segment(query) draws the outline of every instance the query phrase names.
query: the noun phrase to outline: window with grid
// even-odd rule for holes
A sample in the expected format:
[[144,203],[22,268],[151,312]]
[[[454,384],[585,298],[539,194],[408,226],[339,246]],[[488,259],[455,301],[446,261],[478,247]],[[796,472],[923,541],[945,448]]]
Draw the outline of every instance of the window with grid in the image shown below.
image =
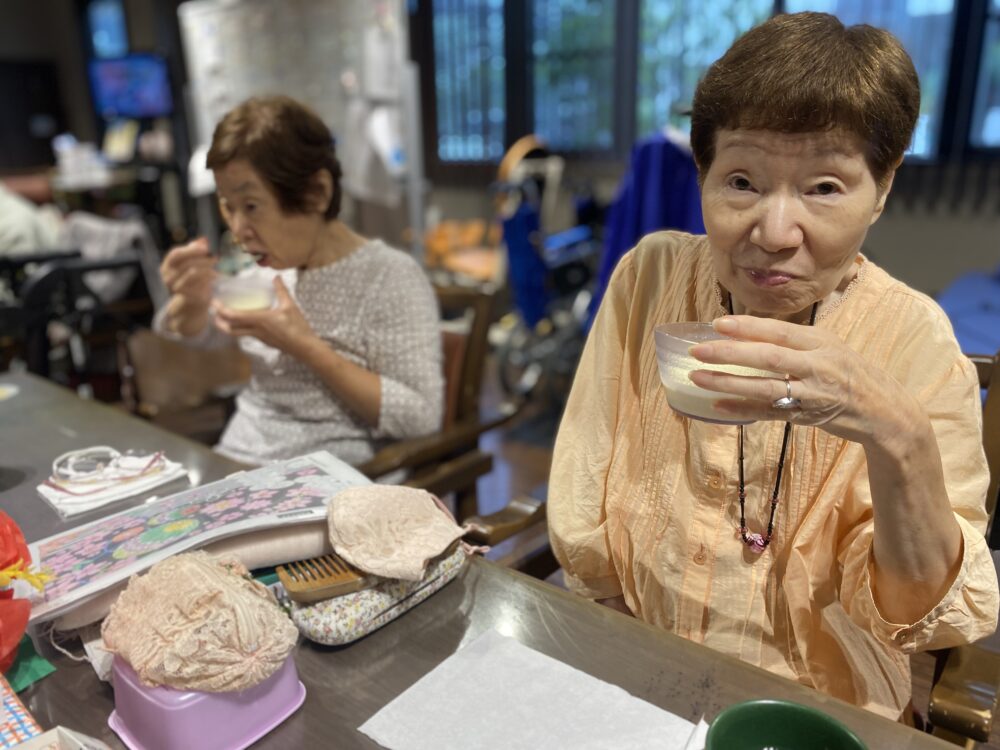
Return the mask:
[[978,75],[970,138],[971,145],[982,148],[1000,148],[1000,0],[992,0],[987,15]]
[[[700,76],[741,34],[776,11],[812,10],[836,14],[846,25],[865,23],[890,30],[911,54],[921,81],[921,109],[909,156],[926,159],[937,158],[943,128],[951,128],[953,117],[969,124],[968,143],[979,148],[1000,148],[1000,0],[976,0],[973,7],[988,7],[978,71],[961,69],[952,74],[953,42],[978,46],[965,29],[956,29],[957,5],[968,15],[968,0],[619,0],[424,0],[432,9],[436,104],[436,157],[440,163],[497,162],[509,141],[535,131],[555,150],[624,156],[632,142],[668,125],[688,129],[687,111]],[[974,106],[948,118],[943,117],[948,86],[958,80],[975,84]],[[965,144],[944,139],[944,148],[961,149]],[[968,65],[960,53],[954,59]]]
[[689,129],[689,121],[684,112],[690,107],[697,83],[709,65],[721,56],[738,36],[770,16],[774,7],[773,0],[725,0],[707,3],[699,0],[642,0],[640,8],[638,48],[638,88],[636,100],[636,135],[643,137],[669,124],[685,130]]
[[950,50],[954,31],[954,0],[828,0],[786,0],[785,9],[789,12],[810,10],[830,13],[837,16],[845,25],[866,24],[887,29],[898,38],[911,57],[920,79],[921,91],[921,107],[917,125],[908,154],[922,158],[936,157],[942,122],[944,102],[949,75]]
[[533,0],[530,18],[534,130],[549,148],[556,150],[608,150],[614,146],[614,93],[616,10],[614,0]]
[[457,162],[497,161],[503,154],[506,113],[505,59],[504,52],[504,0],[434,0],[432,4],[434,47],[434,75],[437,110],[437,151],[439,160]]

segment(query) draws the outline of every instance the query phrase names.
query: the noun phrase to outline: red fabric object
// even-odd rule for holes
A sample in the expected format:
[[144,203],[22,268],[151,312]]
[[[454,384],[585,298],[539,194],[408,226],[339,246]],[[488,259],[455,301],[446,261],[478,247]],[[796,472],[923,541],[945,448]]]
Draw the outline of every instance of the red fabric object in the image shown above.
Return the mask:
[[6,672],[11,666],[17,654],[20,642],[26,629],[30,613],[30,602],[24,599],[12,599],[0,601],[0,673]]
[[[30,613],[30,602],[23,599],[13,599],[13,590],[7,589],[0,592],[0,673],[5,672],[10,668],[17,653],[19,645],[27,626]],[[21,561],[26,565],[30,563],[30,557],[24,537],[16,523],[5,513],[0,510],[0,571]]]
[[30,564],[31,560],[25,539],[17,524],[4,512],[0,510],[0,570],[22,561],[26,566]]

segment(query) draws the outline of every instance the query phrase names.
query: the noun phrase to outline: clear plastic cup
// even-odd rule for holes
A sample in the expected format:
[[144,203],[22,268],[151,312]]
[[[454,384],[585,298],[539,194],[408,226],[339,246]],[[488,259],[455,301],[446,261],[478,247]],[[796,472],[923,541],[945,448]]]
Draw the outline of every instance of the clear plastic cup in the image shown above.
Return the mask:
[[773,372],[740,366],[709,364],[702,362],[689,354],[689,349],[696,344],[730,338],[715,331],[711,324],[691,322],[666,324],[655,327],[654,332],[657,359],[661,381],[667,392],[667,402],[674,411],[681,415],[708,422],[724,424],[747,424],[753,421],[739,418],[716,409],[713,403],[720,399],[730,399],[741,400],[740,397],[701,388],[690,381],[689,374],[695,370],[708,370],[739,375],[783,379],[782,375]]
[[236,311],[250,311],[265,310],[271,308],[275,302],[274,283],[272,278],[263,276],[242,275],[238,276],[221,276],[216,280],[214,296],[223,306]]

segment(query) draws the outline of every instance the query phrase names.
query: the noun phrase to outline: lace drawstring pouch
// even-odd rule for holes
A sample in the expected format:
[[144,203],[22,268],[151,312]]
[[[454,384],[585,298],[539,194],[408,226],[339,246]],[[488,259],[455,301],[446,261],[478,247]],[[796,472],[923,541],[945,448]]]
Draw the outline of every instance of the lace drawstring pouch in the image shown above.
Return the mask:
[[388,623],[426,599],[456,577],[464,566],[469,555],[479,550],[459,541],[468,528],[457,525],[441,501],[423,490],[395,486],[369,485],[345,490],[331,500],[328,515],[331,543],[337,554],[358,568],[378,578],[373,587],[311,604],[289,603],[293,622],[306,638],[327,645],[342,645],[355,641]]
[[101,628],[105,649],[127,662],[145,686],[164,686],[184,691],[221,692],[242,691],[262,683],[283,666],[299,638],[296,630],[267,587],[251,579],[247,570],[237,560],[217,558],[199,550],[170,557],[154,565],[146,574],[133,576],[111,609]]

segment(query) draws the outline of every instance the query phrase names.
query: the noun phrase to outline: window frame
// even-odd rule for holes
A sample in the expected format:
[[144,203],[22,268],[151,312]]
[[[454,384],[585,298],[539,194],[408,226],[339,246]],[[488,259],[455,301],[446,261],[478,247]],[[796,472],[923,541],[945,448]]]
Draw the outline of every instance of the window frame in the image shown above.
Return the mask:
[[968,76],[961,83],[958,113],[964,115],[956,125],[956,135],[960,135],[961,156],[964,160],[974,162],[994,161],[1000,159],[1000,144],[993,147],[973,145],[972,131],[980,69],[988,21],[992,14],[1000,24],[1000,12],[991,11],[991,0],[968,0],[967,4],[970,8],[969,29],[970,40],[974,37],[976,43],[970,46],[967,63]]
[[[637,66],[636,52],[638,43],[636,20],[639,0],[615,0],[615,31],[611,58],[614,69],[612,78],[615,82],[615,88],[612,94],[612,146],[605,148],[585,148],[553,149],[554,153],[577,160],[596,162],[605,161],[614,161],[628,152],[629,145],[625,134],[634,128],[634,114],[627,105],[634,97],[626,97],[625,92],[634,90]],[[510,142],[521,136],[534,132],[534,83],[532,74],[534,59],[529,41],[530,33],[531,0],[514,0],[522,6],[524,51],[521,64],[516,66],[525,80],[529,96],[524,98],[530,103],[525,117],[512,125],[516,133]],[[628,80],[633,82],[629,89]]]
[[[981,147],[972,145],[971,131],[981,57],[991,0],[955,0],[947,83],[943,101],[936,154],[930,157],[908,156],[904,164],[929,165],[960,161],[992,161],[1000,158],[1000,147]],[[626,159],[635,140],[638,69],[640,0],[618,0],[616,22],[614,59],[613,144],[612,148],[557,150],[559,154],[578,162],[585,162],[598,166]],[[419,63],[421,88],[423,137],[427,175],[431,180],[446,185],[481,185],[496,178],[497,161],[456,162],[440,160],[437,149],[437,107],[434,81],[435,67],[432,15],[434,0],[417,0],[411,6],[411,47],[413,59]],[[530,0],[504,0],[506,116],[504,133],[507,146],[533,130],[533,59],[530,47]],[[785,0],[774,0],[773,14],[783,12]]]

